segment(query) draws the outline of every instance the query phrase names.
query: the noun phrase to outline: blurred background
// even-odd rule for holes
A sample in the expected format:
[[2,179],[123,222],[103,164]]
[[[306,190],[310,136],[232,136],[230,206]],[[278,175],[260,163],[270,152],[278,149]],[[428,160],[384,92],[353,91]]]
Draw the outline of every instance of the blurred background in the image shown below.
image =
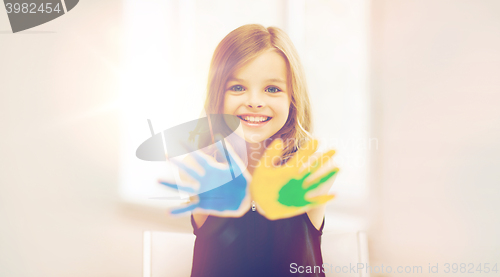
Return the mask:
[[[280,27],[291,36],[305,67],[314,117],[314,132],[324,146],[337,148],[336,159],[342,170],[331,191],[338,197],[327,206],[325,230],[341,233],[362,230],[368,234],[371,265],[422,266],[449,263],[500,263],[500,203],[500,174],[496,171],[500,164],[500,41],[500,0],[312,0],[236,1],[84,0],[63,17],[23,32],[12,34],[4,6],[0,10],[0,276],[140,276],[142,272],[142,234],[144,230],[193,232],[188,218],[168,218],[165,209],[181,202],[153,199],[177,195],[155,183],[157,178],[171,176],[173,172],[162,163],[145,162],[134,157],[137,146],[152,135],[146,120],[150,119],[156,132],[196,118],[201,114],[211,54],[222,38],[233,29],[249,23]],[[375,276],[398,276],[394,274],[371,274]],[[423,276],[406,272],[404,276]]]

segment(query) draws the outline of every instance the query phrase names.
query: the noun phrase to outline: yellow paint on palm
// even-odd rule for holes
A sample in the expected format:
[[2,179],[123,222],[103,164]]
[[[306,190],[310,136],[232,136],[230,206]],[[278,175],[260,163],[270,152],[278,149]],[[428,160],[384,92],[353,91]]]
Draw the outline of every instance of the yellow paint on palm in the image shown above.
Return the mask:
[[268,148],[261,159],[259,164],[254,173],[250,187],[251,195],[263,213],[267,218],[272,220],[291,217],[304,213],[308,209],[325,203],[333,198],[333,195],[322,195],[311,198],[306,198],[305,194],[311,190],[315,189],[336,174],[339,168],[334,168],[320,176],[311,180],[305,181],[308,177],[316,171],[330,159],[334,155],[335,151],[331,150],[323,154],[311,163],[310,158],[316,152],[318,145],[317,140],[311,140],[299,150],[288,160],[286,164],[279,166],[275,166],[275,161],[280,157],[283,147],[283,142],[277,138]]

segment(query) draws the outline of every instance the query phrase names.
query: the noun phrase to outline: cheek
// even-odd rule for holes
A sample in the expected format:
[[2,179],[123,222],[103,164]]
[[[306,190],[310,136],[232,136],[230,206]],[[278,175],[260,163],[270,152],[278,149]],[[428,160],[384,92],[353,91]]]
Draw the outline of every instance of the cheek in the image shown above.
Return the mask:
[[279,111],[279,114],[281,118],[282,116],[285,120],[288,118],[290,106],[290,102],[287,97],[286,99],[282,99],[277,106],[276,106]]
[[225,95],[224,98],[223,112],[227,114],[231,114],[233,113],[234,105],[234,101],[233,97],[229,96],[230,95]]

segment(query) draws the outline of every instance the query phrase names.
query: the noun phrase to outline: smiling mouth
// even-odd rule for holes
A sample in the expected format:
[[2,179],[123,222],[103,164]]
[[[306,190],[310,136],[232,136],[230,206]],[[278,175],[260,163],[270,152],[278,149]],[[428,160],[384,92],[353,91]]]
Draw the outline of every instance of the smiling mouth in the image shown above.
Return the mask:
[[239,116],[237,117],[244,121],[250,123],[263,123],[268,121],[272,119],[272,117],[260,116]]

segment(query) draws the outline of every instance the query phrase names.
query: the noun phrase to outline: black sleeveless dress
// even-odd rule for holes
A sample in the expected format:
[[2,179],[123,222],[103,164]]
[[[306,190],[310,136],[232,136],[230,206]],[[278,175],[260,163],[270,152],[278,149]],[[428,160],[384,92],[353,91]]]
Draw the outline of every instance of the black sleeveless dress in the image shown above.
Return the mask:
[[[222,218],[209,215],[201,228],[197,228],[192,215],[191,221],[196,237],[191,277],[258,277],[305,276],[324,277],[322,265],[323,263],[320,246],[324,220],[320,229],[316,229],[306,213],[294,217],[272,221],[267,219],[256,211],[249,210],[245,215],[239,218]],[[311,273],[306,273],[307,267]]]

